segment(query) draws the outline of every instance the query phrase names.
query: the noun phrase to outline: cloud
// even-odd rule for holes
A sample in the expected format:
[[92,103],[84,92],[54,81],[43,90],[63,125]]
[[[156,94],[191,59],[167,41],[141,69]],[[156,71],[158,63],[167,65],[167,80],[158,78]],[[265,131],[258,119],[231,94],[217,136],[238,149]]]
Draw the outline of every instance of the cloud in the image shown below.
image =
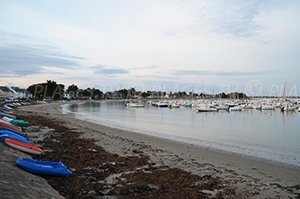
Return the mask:
[[172,74],[176,75],[180,75],[197,76],[221,76],[225,77],[242,76],[247,76],[260,75],[266,73],[264,72],[247,72],[229,71],[210,71],[202,70],[204,71],[196,70],[179,70]]
[[67,68],[72,68],[79,65],[79,61],[84,59],[83,58],[70,55],[61,52],[56,48],[52,46],[42,45],[35,45],[33,44],[29,46],[28,44],[8,44],[0,46],[0,69],[3,71],[0,73],[7,75],[23,76],[25,75],[36,74],[43,70],[44,66],[50,67]]
[[227,34],[235,36],[242,37],[250,36],[257,33],[260,28],[259,24],[255,20],[256,16],[260,14],[261,9],[267,2],[262,0],[245,1],[229,0],[227,1],[213,1],[206,5],[201,8],[199,12],[201,16],[197,23],[204,26],[210,30],[210,31],[215,32],[222,34]]
[[90,67],[94,69],[95,69],[94,73],[97,74],[112,75],[125,74],[129,73],[129,70],[124,69],[115,67],[111,67],[103,65],[97,65],[93,67]]
[[157,65],[151,65],[151,66],[137,67],[132,69],[135,70],[146,70],[150,69],[150,70],[159,68],[159,66]]

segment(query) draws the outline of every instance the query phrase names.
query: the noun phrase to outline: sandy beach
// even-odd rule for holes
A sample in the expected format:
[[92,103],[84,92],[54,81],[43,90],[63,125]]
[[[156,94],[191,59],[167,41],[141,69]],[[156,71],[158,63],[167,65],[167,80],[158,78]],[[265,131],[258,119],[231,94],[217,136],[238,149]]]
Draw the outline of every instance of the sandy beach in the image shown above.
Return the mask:
[[[62,195],[68,198],[133,198],[258,198],[300,198],[300,168],[291,167],[270,162],[238,156],[193,145],[168,140],[133,132],[113,128],[77,119],[70,115],[62,114],[60,108],[61,102],[43,105],[27,106],[17,109],[19,114],[34,125],[27,130],[34,132],[36,142],[46,148],[46,154],[36,158],[44,159],[61,160],[74,171],[74,176],[68,179],[60,180],[56,178],[46,178],[51,185]],[[37,127],[46,126],[54,130],[42,136]]]

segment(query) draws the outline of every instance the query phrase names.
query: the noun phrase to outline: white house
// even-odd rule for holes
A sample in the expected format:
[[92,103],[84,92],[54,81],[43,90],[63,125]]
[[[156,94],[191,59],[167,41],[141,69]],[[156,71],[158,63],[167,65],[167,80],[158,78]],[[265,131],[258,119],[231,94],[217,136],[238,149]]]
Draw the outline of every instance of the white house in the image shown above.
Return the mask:
[[17,87],[10,87],[10,89],[14,94],[14,98],[31,98],[32,96],[32,94],[28,91],[25,89],[24,89]]
[[26,90],[27,89],[22,89],[18,87],[14,87],[0,86],[0,97],[5,98],[31,98],[32,96],[33,95]]
[[4,86],[0,86],[0,97],[3,98],[13,98],[14,96],[14,94],[8,87]]

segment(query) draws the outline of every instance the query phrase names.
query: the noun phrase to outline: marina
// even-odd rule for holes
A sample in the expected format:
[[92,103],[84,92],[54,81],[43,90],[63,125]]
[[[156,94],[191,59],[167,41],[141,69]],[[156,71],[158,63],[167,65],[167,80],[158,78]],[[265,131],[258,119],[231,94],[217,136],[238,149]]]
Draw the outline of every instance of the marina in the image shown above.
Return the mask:
[[[251,100],[199,100],[187,101],[194,106],[190,107],[183,106],[188,102],[184,100],[175,101],[173,100],[167,100],[160,102],[146,101],[138,103],[142,103],[146,106],[142,108],[133,108],[124,105],[124,101],[113,101],[93,102],[93,101],[63,106],[64,113],[74,114],[78,118],[113,127],[173,140],[197,145],[227,152],[278,162],[289,165],[300,166],[300,146],[298,140],[300,140],[300,135],[298,131],[300,122],[300,115],[297,110],[299,106],[299,100],[292,100],[288,101],[290,107],[296,107],[293,109],[283,109],[287,106],[282,103],[282,107],[275,108],[276,104],[280,103],[280,99],[253,99]],[[180,108],[172,108],[173,104],[178,104]],[[265,106],[266,101],[271,105]]]

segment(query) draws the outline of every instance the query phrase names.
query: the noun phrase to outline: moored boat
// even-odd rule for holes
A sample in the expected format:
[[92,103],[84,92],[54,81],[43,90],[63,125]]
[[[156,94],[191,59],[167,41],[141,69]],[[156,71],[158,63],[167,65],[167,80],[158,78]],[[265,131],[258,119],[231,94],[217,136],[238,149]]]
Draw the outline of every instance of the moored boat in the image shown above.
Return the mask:
[[275,106],[269,105],[262,105],[261,108],[261,110],[275,110]]
[[218,109],[210,107],[201,107],[197,109],[197,112],[218,112]]
[[46,175],[65,176],[69,176],[73,173],[61,162],[57,162],[43,161],[26,158],[21,158],[17,159],[16,163],[18,167],[31,173],[42,175]]
[[126,106],[130,108],[141,108],[145,107],[145,105],[140,103],[129,102],[131,103],[127,103]]
[[291,105],[287,105],[283,107],[282,106],[281,111],[285,111],[289,112],[297,110],[296,109],[296,107]]
[[228,109],[231,111],[242,111],[242,107],[238,106],[235,106]]
[[168,106],[171,108],[180,108],[180,105],[175,103],[172,104]]
[[221,110],[227,110],[228,111],[229,110],[229,106],[225,105],[219,105],[215,107],[216,109]]
[[157,102],[152,104],[156,107],[162,108],[165,108],[169,106],[168,103],[164,102]]

